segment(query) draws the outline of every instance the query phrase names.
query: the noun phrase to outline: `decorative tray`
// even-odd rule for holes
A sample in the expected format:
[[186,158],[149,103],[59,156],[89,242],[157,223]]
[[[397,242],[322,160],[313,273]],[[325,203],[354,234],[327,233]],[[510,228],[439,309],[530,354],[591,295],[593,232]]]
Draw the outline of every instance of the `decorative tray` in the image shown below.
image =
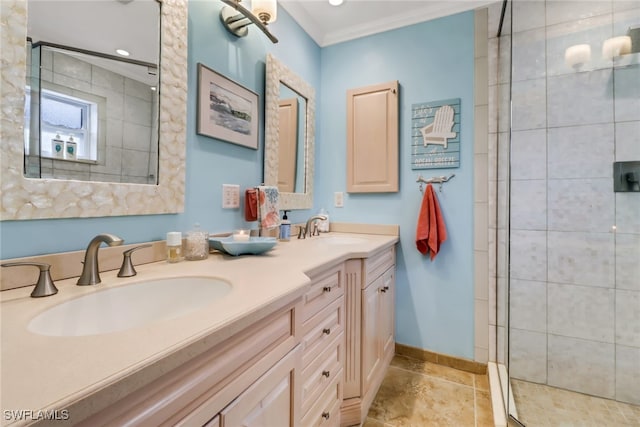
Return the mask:
[[251,254],[256,255],[261,254],[270,250],[277,244],[277,239],[274,237],[252,237],[247,241],[236,241],[231,235],[230,237],[220,238],[209,238],[210,247],[219,251],[235,256],[246,254]]

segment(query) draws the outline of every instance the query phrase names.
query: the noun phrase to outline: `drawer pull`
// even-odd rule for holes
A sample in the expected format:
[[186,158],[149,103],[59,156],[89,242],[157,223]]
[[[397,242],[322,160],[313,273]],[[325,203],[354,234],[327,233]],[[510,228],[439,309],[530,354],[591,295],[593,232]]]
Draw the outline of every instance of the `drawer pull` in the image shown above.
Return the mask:
[[330,286],[327,286],[323,287],[323,292],[331,292],[332,287]]
[[388,289],[389,291],[389,286],[385,286],[379,290],[382,292],[385,293],[387,292]]
[[323,419],[328,420],[330,417],[330,413],[328,412],[323,412],[321,416],[322,416]]
[[324,370],[323,372],[322,370],[322,375],[328,378],[330,377],[330,371],[326,370]]
[[329,335],[331,332],[330,328],[324,328],[322,331],[323,334]]

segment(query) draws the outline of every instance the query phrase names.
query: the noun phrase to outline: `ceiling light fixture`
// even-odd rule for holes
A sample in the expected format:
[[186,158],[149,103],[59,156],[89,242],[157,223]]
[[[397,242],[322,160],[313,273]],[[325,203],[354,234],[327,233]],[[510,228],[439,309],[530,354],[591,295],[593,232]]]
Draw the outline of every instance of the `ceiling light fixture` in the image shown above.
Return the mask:
[[344,0],[329,0],[330,5],[334,6],[338,6],[342,4],[343,4]]
[[220,0],[228,6],[223,7],[220,13],[220,18],[226,29],[237,37],[245,37],[248,33],[248,26],[254,24],[274,43],[278,42],[277,38],[271,34],[267,28],[268,24],[276,21],[277,15],[277,5],[276,0],[253,0],[251,12],[241,4],[241,0]]
[[129,52],[123,49],[116,49],[116,53],[122,56],[129,56],[130,54]]

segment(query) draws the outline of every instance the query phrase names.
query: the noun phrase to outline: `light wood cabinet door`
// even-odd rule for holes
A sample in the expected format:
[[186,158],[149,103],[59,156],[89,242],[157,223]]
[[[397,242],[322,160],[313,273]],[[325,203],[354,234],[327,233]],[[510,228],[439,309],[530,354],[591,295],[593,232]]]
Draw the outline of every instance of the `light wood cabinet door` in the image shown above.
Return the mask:
[[220,413],[220,427],[263,427],[268,426],[291,427],[297,425],[296,418],[300,416],[297,408],[299,404],[297,377],[301,365],[300,356],[300,347],[298,346],[246,390]]
[[399,149],[398,120],[398,80],[355,89],[347,90],[347,192],[351,193],[386,192],[397,192],[399,179],[398,153]]
[[382,318],[379,313],[380,299],[380,289],[381,278],[379,278],[364,290],[362,292],[362,313],[363,319],[362,328],[362,364],[361,368],[362,374],[362,395],[366,394],[367,390],[374,381],[380,365],[382,361],[380,338],[380,331]]
[[395,353],[395,268],[389,268],[382,277],[382,286],[380,296],[380,315],[381,319],[380,330],[380,336],[382,347],[382,354],[385,359],[389,357]]

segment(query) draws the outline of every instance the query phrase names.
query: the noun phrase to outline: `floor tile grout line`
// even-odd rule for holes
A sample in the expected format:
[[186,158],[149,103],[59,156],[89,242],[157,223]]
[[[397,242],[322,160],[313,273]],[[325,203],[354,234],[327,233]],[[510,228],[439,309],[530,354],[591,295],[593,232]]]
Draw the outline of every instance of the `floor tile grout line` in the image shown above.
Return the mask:
[[[390,365],[390,369],[392,367],[403,371],[417,374],[422,376],[436,379],[464,387],[474,389],[474,385],[468,385],[460,383],[455,381],[449,380],[440,376],[429,374],[408,369],[393,365]],[[456,368],[452,368],[450,369],[454,369]],[[464,372],[466,371],[461,371]]]

